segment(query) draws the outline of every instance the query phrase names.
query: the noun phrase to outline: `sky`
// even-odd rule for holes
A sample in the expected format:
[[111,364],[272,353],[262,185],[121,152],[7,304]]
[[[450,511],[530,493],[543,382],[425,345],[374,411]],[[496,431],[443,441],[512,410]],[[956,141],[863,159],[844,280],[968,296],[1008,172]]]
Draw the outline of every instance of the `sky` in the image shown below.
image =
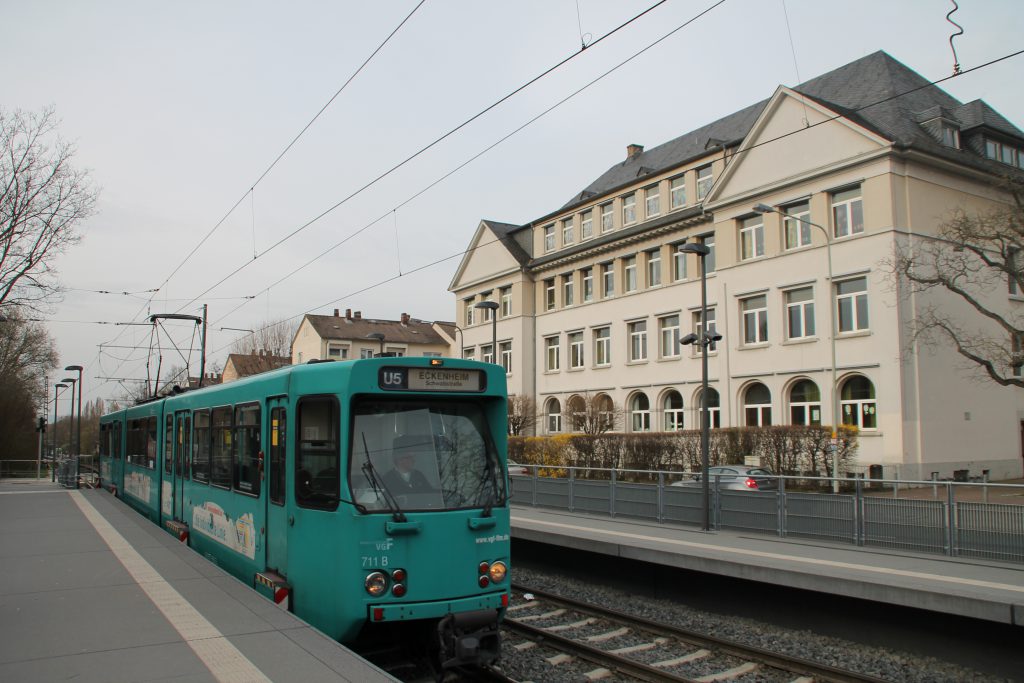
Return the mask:
[[[456,320],[456,302],[448,287],[480,219],[523,224],[556,210],[607,169],[624,160],[629,143],[653,147],[762,99],[880,49],[932,81],[953,74],[951,3],[934,0],[823,2],[819,0],[669,0],[603,41],[597,39],[655,4],[657,0],[382,0],[375,2],[183,1],[179,2],[0,0],[7,35],[0,45],[0,108],[32,110],[55,106],[62,137],[76,144],[75,165],[88,169],[101,194],[95,215],[80,226],[81,241],[55,262],[66,293],[45,319],[64,365],[83,364],[84,399],[121,397],[132,379],[154,375],[160,353],[149,353],[151,343],[162,348],[163,369],[189,361],[196,375],[199,352],[178,356],[173,347],[198,347],[193,324],[169,322],[157,338],[144,322],[152,313],[198,315],[208,305],[208,362],[224,363],[231,343],[270,321],[351,308],[370,318]],[[965,30],[953,43],[962,69],[967,70],[1024,49],[1024,3],[1014,0],[961,0],[953,17]],[[983,100],[1024,129],[1023,54],[945,82],[941,87],[961,101]],[[569,56],[568,62],[421,153],[427,146]],[[679,30],[622,66],[613,68],[675,29]],[[323,108],[322,112],[280,159],[274,162]],[[55,369],[50,385],[67,375]]]

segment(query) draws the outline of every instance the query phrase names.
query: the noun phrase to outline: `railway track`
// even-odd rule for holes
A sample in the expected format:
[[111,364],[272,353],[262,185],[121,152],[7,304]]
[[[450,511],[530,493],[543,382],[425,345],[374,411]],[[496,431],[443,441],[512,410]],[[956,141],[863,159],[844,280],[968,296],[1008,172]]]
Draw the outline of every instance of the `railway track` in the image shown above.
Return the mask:
[[[512,647],[523,653],[537,647],[545,648],[543,658],[551,667],[551,681],[566,678],[656,681],[750,681],[769,682],[831,683],[864,682],[881,683],[883,679],[848,671],[702,634],[519,585],[514,585],[515,597],[503,623]],[[562,669],[572,669],[572,675]]]

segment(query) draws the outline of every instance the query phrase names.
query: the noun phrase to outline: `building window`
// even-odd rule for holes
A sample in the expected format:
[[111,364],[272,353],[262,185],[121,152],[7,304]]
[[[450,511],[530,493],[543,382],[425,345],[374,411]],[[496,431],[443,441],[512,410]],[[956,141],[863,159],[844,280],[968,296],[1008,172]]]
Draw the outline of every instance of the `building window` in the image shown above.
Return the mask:
[[501,342],[499,345],[499,351],[502,365],[507,375],[511,375],[512,371],[512,342]]
[[684,405],[682,397],[680,393],[676,391],[668,391],[663,400],[664,431],[679,431],[684,429]]
[[632,432],[646,432],[651,430],[651,422],[650,403],[648,397],[642,392],[634,395],[630,401],[630,409]]
[[512,316],[512,292],[511,287],[504,287],[499,290],[500,293],[501,317],[504,318]]
[[373,358],[374,352],[373,348],[360,348],[360,359],[364,359]]
[[697,170],[697,200],[702,201],[707,195],[711,189],[713,183],[712,168],[710,164]]
[[755,426],[760,427],[772,425],[771,414],[771,395],[769,389],[762,383],[756,382],[747,389],[744,395],[744,413],[746,426]]
[[574,305],[574,280],[572,274],[567,274],[562,276],[563,294],[563,307],[568,307]]
[[574,231],[573,216],[562,220],[562,240],[563,246],[574,244]]
[[593,268],[588,268],[581,271],[582,289],[583,302],[588,303],[593,301],[594,297],[594,287]]
[[550,252],[555,250],[555,228],[554,223],[543,227],[544,235],[544,248],[545,252]]
[[581,213],[581,240],[585,240],[590,239],[593,235],[593,210],[588,210]]
[[545,310],[554,310],[556,301],[555,282],[554,278],[545,280]]
[[568,340],[570,355],[570,369],[582,369],[584,366],[584,341],[582,332],[576,332],[568,334]]
[[741,308],[744,344],[759,344],[768,342],[768,328],[766,295],[761,295],[740,300]]
[[474,324],[474,303],[472,299],[465,301],[465,315],[464,313],[465,321],[465,325],[470,326]]
[[560,362],[560,337],[556,336],[554,337],[549,337],[545,339],[546,352],[545,356],[546,360],[545,369],[550,372],[558,371]]
[[631,193],[622,197],[622,224],[625,226],[636,222],[636,193]]
[[943,121],[940,125],[940,129],[941,141],[943,145],[954,148],[960,148],[959,128],[954,124]]
[[842,333],[855,332],[868,329],[869,325],[866,279],[862,277],[836,283],[836,305],[838,313],[838,331]]
[[990,139],[985,139],[985,156],[990,159],[1012,166],[1024,167],[1024,151],[1003,143]]
[[643,361],[647,359],[647,332],[646,321],[638,321],[628,324],[629,342],[629,358],[630,362]]
[[715,244],[714,235],[713,233],[701,236],[699,236],[696,240],[709,249],[708,254],[704,256],[703,261],[707,274],[710,274],[716,271],[715,254]]
[[832,209],[834,229],[834,236],[838,238],[847,237],[854,234],[858,234],[864,232],[863,211],[860,186],[832,194]]
[[628,293],[636,290],[638,286],[637,277],[637,261],[636,256],[631,256],[623,259],[624,267],[624,293]]
[[789,398],[791,417],[791,424],[800,426],[821,425],[821,415],[820,392],[816,384],[809,380],[801,380],[792,387]]
[[[706,331],[709,335],[715,331],[716,321],[716,312],[714,307],[708,307],[707,312],[707,326]],[[698,310],[693,313],[693,332],[699,336],[701,333],[701,312]],[[701,350],[699,342],[692,345],[694,355],[701,355]],[[716,351],[716,342],[711,342],[707,347],[709,352]]]
[[658,185],[651,185],[645,189],[645,215],[648,219],[656,216],[660,214],[660,193]]
[[349,356],[349,347],[332,344],[328,345],[327,355],[328,359],[341,360],[347,359]]
[[573,431],[582,431],[586,426],[586,406],[582,397],[576,395],[569,398],[567,404],[567,415],[569,423],[569,429]]
[[609,203],[604,204],[600,206],[601,214],[601,229],[602,233],[610,232],[614,228],[613,205],[610,201]]
[[475,360],[475,348],[467,348],[463,350],[463,358],[467,360]]
[[687,279],[687,253],[680,251],[685,243],[674,245],[672,260],[672,275],[674,281],[681,281]]
[[785,233],[785,248],[789,250],[809,246],[811,242],[811,226],[809,220],[810,213],[808,201],[785,207],[784,229]]
[[813,293],[813,288],[807,287],[784,292],[785,296],[787,320],[787,339],[800,339],[815,336],[815,323]]
[[[491,322],[494,317],[494,311],[489,308],[481,308],[481,322]],[[487,295],[488,297],[490,293],[488,291]]]
[[840,404],[841,408],[843,425],[856,427],[861,430],[872,430],[877,429],[877,421],[875,391],[872,383],[866,377],[858,376],[848,380],[843,384],[840,395],[841,399]]
[[741,261],[764,256],[765,251],[763,218],[759,215],[743,219],[740,223],[740,255]]
[[609,327],[594,329],[594,342],[595,366],[600,367],[609,366],[611,362],[610,354],[611,350],[610,346],[611,338]]
[[494,358],[493,349],[492,345],[489,344],[481,346],[481,358],[482,362],[489,363],[494,363]]
[[660,249],[651,250],[646,253],[647,267],[647,287],[659,286],[661,283],[661,264]]
[[545,410],[548,433],[556,433],[561,432],[562,426],[562,420],[560,404],[557,399],[552,398],[547,401]]
[[680,356],[680,321],[678,315],[671,315],[659,319],[660,336],[660,354],[662,358],[675,358]]
[[603,297],[605,298],[609,298],[613,297],[615,293],[614,280],[614,263],[607,263],[600,266],[602,275]]
[[716,389],[709,388],[707,392],[707,405],[702,407],[701,402],[701,396],[699,393],[695,409],[697,414],[697,424],[701,425],[702,416],[701,412],[705,406],[708,412],[709,423],[709,427],[713,429],[721,427],[720,398]]
[[670,205],[672,210],[683,208],[686,204],[686,197],[685,176],[682,175],[674,178],[670,181]]

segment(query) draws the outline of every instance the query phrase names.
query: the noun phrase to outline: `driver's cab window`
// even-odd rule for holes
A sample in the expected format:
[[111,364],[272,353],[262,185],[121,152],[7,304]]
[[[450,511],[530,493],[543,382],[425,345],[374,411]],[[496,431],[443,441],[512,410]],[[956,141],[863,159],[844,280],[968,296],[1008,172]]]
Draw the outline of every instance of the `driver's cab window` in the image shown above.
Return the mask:
[[298,417],[296,469],[295,484],[297,502],[302,506],[335,509],[338,503],[339,473],[339,413],[337,401],[332,397],[306,397],[299,401],[297,413]]

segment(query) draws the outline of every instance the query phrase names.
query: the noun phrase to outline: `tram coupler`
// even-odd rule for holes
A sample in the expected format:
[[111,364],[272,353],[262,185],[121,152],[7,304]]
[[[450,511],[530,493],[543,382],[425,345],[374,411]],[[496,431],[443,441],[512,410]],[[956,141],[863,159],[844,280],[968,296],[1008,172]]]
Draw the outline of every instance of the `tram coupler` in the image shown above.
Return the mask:
[[500,655],[500,635],[497,610],[474,610],[474,611],[449,614],[438,623],[442,669],[469,666],[485,666],[497,661]]

